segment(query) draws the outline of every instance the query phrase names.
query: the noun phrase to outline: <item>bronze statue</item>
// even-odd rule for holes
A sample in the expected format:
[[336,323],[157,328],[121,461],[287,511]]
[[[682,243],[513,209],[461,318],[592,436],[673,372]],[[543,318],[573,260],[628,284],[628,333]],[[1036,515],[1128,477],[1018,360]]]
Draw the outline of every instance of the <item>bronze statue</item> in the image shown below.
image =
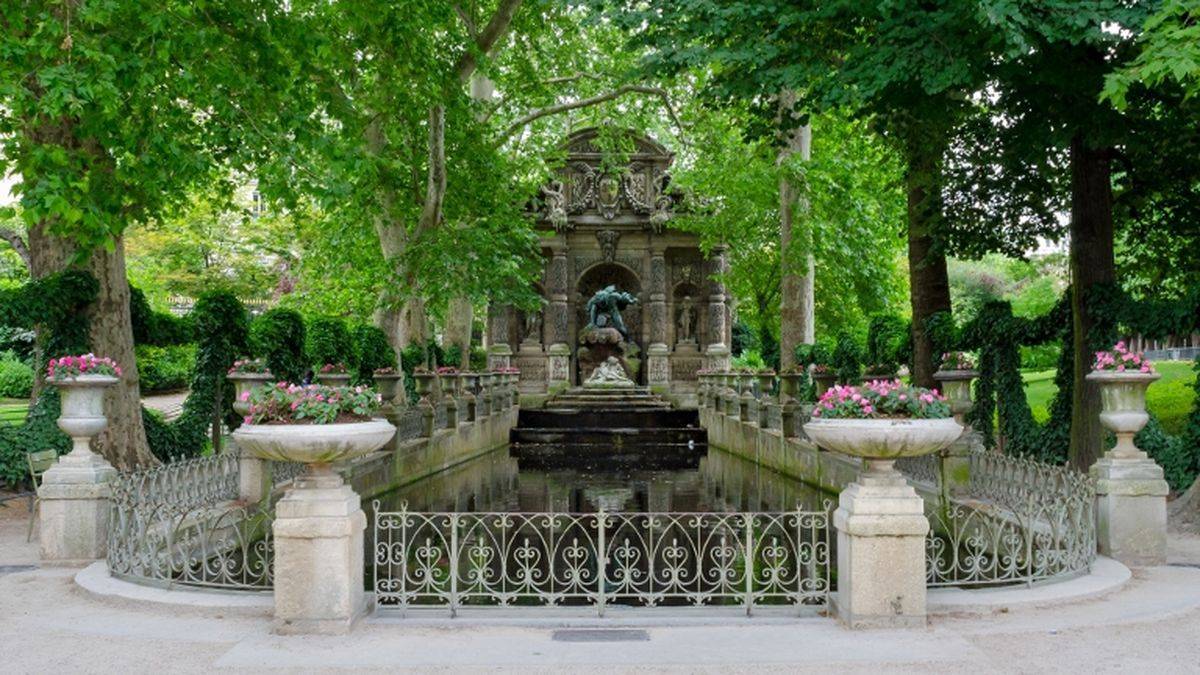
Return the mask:
[[616,290],[614,285],[609,285],[595,293],[587,304],[589,320],[588,328],[600,328],[611,327],[616,329],[626,341],[631,340],[621,315],[620,311],[630,305],[638,302],[637,298],[629,293]]

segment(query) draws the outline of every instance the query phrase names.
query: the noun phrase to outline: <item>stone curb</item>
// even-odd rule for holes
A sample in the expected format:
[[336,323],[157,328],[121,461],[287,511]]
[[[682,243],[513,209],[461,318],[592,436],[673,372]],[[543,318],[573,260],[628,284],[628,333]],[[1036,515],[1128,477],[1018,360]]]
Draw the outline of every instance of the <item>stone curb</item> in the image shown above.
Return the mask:
[[1118,561],[1102,556],[1098,556],[1089,574],[1062,581],[1045,583],[1031,587],[1019,586],[974,589],[948,588],[930,589],[927,596],[927,611],[930,616],[953,614],[986,614],[1006,611],[1010,608],[1037,607],[1051,605],[1060,605],[1092,599],[1107,595],[1124,587],[1132,576],[1130,569]]
[[232,591],[227,592],[186,588],[168,589],[142,585],[110,576],[105,561],[96,561],[75,574],[75,583],[87,593],[101,600],[124,600],[198,608],[210,608],[236,610],[253,610],[272,611],[274,605],[273,594],[269,592]]

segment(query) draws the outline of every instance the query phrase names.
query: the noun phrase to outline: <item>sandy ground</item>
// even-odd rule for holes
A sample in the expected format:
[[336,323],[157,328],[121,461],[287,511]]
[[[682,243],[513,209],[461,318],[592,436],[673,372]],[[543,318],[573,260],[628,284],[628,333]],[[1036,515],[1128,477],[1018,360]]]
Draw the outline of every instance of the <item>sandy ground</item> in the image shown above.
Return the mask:
[[26,506],[23,500],[0,505],[0,643],[6,646],[0,673],[263,671],[272,668],[306,673],[345,670],[424,672],[496,671],[518,672],[739,672],[743,671],[838,672],[1040,673],[1045,672],[1148,673],[1200,672],[1196,649],[1200,631],[1200,537],[1172,533],[1170,566],[1135,571],[1134,579],[1124,588],[1102,598],[1045,608],[1020,609],[983,616],[935,616],[925,630],[850,632],[823,618],[767,621],[740,619],[714,625],[648,627],[648,641],[597,643],[555,641],[550,624],[530,626],[368,619],[347,637],[279,637],[271,634],[268,612],[253,609],[225,610],[186,608],[93,597],[73,583],[74,569],[6,567],[37,564],[36,544],[25,544]]

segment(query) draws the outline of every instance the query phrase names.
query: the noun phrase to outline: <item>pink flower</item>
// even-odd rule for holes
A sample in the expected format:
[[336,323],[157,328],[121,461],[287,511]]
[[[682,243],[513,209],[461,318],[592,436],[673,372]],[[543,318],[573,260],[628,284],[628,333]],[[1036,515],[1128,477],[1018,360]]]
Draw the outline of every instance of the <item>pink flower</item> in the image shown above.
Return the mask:
[[240,399],[242,401],[248,401],[250,397],[250,391],[246,391],[241,394]]
[[251,424],[252,422],[252,417],[250,416],[245,416],[243,420],[244,424]]

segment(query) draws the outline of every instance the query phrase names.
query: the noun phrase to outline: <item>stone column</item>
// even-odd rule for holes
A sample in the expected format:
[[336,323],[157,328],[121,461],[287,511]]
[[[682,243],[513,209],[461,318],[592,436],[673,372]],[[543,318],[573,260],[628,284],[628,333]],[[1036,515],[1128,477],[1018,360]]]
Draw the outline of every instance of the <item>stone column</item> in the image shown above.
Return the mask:
[[227,447],[227,452],[234,452],[238,458],[239,472],[239,499],[252,504],[257,503],[270,494],[273,480],[271,466],[267,461],[238,446],[236,442],[230,441]]
[[724,273],[724,250],[716,247],[705,263],[705,268],[709,291],[708,316],[708,344],[706,350],[709,360],[709,368],[721,372],[728,370],[729,366],[730,346],[728,342],[728,328],[726,324],[727,309],[725,287],[719,277]]
[[653,248],[650,253],[649,302],[648,306],[650,325],[650,343],[647,350],[647,365],[648,383],[653,391],[665,392],[669,386],[669,348],[667,344],[667,312],[666,303],[667,281],[667,269],[664,251],[660,248]]
[[488,316],[489,328],[488,369],[493,370],[510,367],[511,363],[512,349],[509,343],[509,324],[511,312],[511,306],[498,306],[491,303]]
[[548,361],[547,365],[548,391],[552,395],[568,388],[570,383],[570,338],[568,334],[569,318],[569,276],[566,241],[562,234],[554,244],[546,276],[549,303],[546,312],[546,341],[548,345]]
[[838,590],[834,599],[834,610],[838,620],[849,628],[896,627],[918,627],[926,624],[925,539],[930,526],[923,510],[923,500],[893,466],[893,461],[866,460],[868,469],[842,492],[834,516],[834,524],[838,532]]
[[345,634],[367,609],[367,598],[364,591],[364,533],[366,518],[360,506],[360,498],[337,473],[327,468],[323,473],[299,476],[296,480],[296,487],[278,502],[274,525],[275,567],[274,575],[275,631],[282,634]]

